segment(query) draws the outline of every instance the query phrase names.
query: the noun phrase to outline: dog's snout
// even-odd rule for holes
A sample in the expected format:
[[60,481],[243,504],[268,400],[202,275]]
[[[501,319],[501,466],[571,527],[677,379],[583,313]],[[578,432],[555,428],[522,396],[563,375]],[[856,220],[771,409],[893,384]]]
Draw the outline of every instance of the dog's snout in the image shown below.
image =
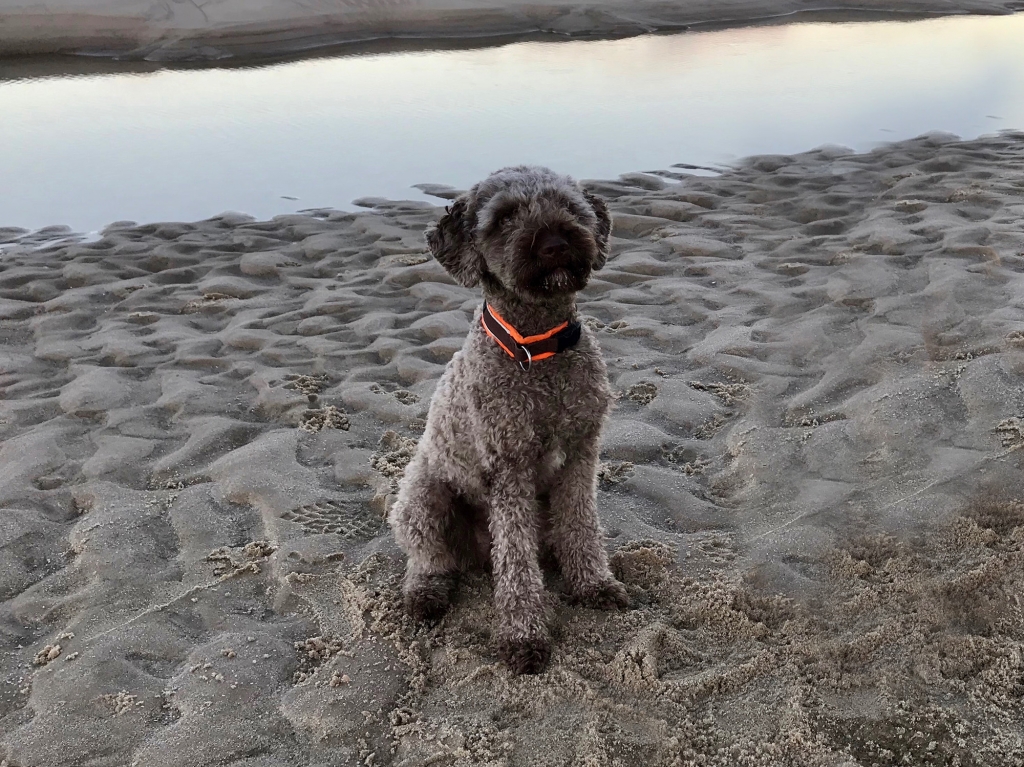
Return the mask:
[[569,242],[560,232],[546,229],[538,233],[535,243],[535,251],[538,256],[545,258],[551,258],[562,254],[568,249]]

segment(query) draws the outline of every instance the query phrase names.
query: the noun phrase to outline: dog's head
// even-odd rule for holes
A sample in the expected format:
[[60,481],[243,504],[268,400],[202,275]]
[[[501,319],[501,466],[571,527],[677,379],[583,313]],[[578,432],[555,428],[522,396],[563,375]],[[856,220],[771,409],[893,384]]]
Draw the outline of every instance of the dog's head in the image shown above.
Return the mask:
[[456,280],[468,288],[482,283],[485,289],[494,292],[513,291],[521,300],[539,301],[580,290],[585,286],[592,272],[602,267],[607,259],[611,221],[605,202],[580,188],[571,178],[558,175],[546,168],[519,166],[499,170],[455,200],[438,223],[427,232],[427,241],[433,255]]

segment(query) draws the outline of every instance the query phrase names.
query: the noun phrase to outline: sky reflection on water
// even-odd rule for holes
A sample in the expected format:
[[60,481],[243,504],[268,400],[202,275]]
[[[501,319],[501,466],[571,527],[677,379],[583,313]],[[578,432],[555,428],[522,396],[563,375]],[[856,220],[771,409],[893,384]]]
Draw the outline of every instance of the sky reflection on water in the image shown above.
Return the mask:
[[862,149],[936,129],[971,137],[1024,124],[1024,16],[947,18],[913,22],[805,23],[603,41],[513,44],[495,48],[314,59],[251,69],[214,69],[0,81],[0,224],[34,228],[62,222],[84,232],[116,220],[192,220],[235,209],[261,218],[310,207],[347,207],[361,195],[420,199],[412,184],[427,181],[465,187],[499,166],[521,163],[542,163],[582,178],[613,177],[626,171],[663,169],[675,163],[720,164],[754,153],[793,153],[828,143]]

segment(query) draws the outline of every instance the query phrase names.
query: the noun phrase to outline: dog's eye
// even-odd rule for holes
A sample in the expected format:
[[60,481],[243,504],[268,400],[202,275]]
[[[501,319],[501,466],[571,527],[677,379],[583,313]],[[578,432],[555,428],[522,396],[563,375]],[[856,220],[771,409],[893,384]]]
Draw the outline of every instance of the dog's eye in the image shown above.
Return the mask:
[[512,219],[515,214],[517,209],[516,206],[506,206],[497,211],[493,219],[492,227],[496,229],[504,226]]

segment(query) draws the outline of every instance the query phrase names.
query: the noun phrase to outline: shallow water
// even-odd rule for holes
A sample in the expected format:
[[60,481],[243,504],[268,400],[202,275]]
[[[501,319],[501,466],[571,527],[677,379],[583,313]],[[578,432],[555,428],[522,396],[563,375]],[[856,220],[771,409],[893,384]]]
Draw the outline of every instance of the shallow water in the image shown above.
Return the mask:
[[803,23],[602,41],[528,42],[474,50],[413,52],[315,59],[247,69],[199,69],[19,79],[15,62],[0,63],[0,226],[35,228],[58,223],[89,232],[115,220],[192,220],[235,209],[261,217],[313,207],[349,207],[357,197],[422,198],[412,184],[430,182],[464,187],[495,168],[514,163],[542,163],[582,178],[613,177],[626,171],[666,169],[676,162],[718,166],[752,153],[795,153],[827,143],[862,149],[936,129],[971,137],[1024,124],[1024,16],[956,17],[909,22]]

